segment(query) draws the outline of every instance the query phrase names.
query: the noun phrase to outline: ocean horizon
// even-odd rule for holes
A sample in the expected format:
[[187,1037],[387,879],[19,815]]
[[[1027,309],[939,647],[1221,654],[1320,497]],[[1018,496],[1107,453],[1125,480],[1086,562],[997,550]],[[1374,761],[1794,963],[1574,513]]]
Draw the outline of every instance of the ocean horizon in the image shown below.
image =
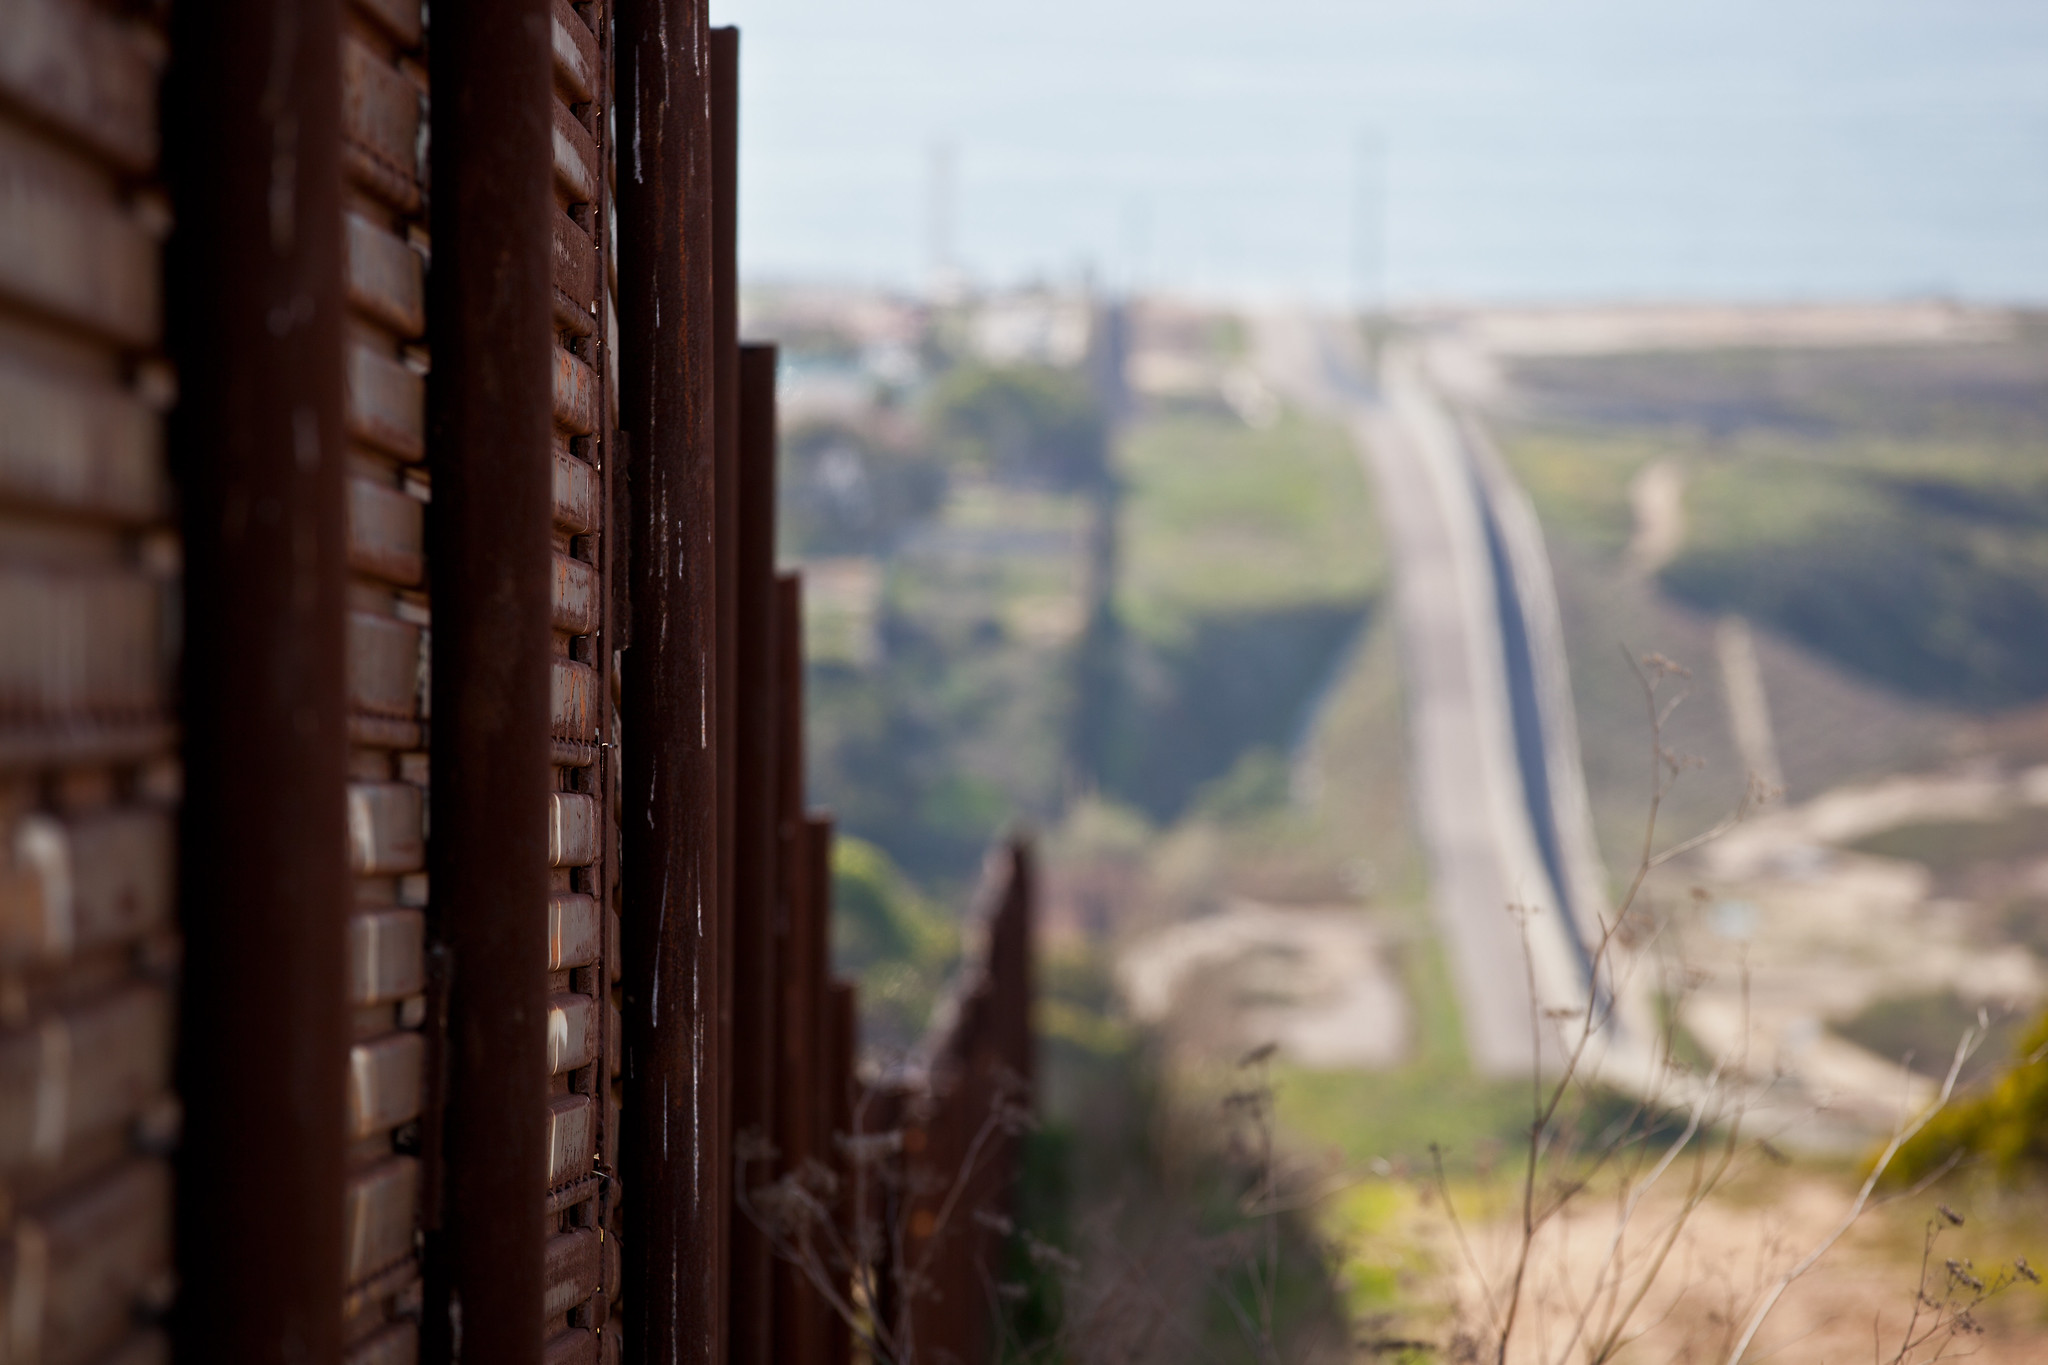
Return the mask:
[[1209,0],[1046,0],[1029,8],[964,0],[735,0],[714,4],[713,21],[742,26],[741,263],[745,277],[923,289],[941,264],[983,287],[1092,279],[1108,288],[1333,303],[1732,301],[1933,297],[2020,303],[2048,301],[2048,5],[2017,0],[1744,0],[1652,6],[1618,0],[1270,0],[1255,12]]

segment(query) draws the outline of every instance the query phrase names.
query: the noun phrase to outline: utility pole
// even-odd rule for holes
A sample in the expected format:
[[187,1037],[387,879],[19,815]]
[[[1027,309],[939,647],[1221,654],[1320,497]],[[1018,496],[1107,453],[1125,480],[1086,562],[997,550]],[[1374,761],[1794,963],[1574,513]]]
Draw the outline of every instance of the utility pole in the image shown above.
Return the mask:
[[944,300],[958,291],[959,273],[955,252],[955,227],[956,163],[955,150],[951,143],[941,140],[930,146],[927,191],[927,218],[928,288],[935,300]]
[[1123,221],[1125,273],[1123,292],[1126,298],[1134,298],[1143,292],[1148,282],[1147,272],[1150,243],[1150,221],[1147,201],[1134,195],[1126,204]]
[[1351,289],[1353,307],[1361,314],[1372,314],[1386,307],[1387,142],[1380,130],[1363,126],[1355,136],[1353,148],[1353,175]]

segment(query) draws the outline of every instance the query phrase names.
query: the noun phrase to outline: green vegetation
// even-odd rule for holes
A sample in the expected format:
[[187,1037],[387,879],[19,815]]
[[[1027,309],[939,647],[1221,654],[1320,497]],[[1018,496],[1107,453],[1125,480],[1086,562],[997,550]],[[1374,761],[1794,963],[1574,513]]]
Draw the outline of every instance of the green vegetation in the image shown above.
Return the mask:
[[[1736,805],[1745,771],[1730,734],[1714,629],[1724,613],[1752,621],[1788,796],[1797,801],[1846,782],[1941,763],[1974,741],[1961,712],[2020,706],[2048,695],[2048,400],[2040,338],[1977,347],[1667,353],[1527,360],[1514,365],[1514,414],[1497,422],[1503,453],[1534,501],[1546,531],[1572,666],[1584,760],[1600,841],[1615,863],[1640,835],[1646,738],[1637,686],[1622,655],[1658,651],[1691,669],[1693,696],[1674,718],[1666,741],[1705,769],[1680,785],[1662,823],[1674,840],[1699,833]],[[1634,531],[1629,482],[1652,461],[1668,462],[1682,479],[1682,535],[1674,557],[1651,576],[1623,562]]]
[[1442,1146],[1447,1168],[1463,1172],[1488,1169],[1496,1157],[1526,1136],[1532,1112],[1529,1082],[1482,1077],[1473,1072],[1467,1058],[1455,990],[1442,946],[1435,936],[1418,932],[1401,953],[1415,1042],[1409,1059],[1396,1069],[1370,1074],[1286,1068],[1277,1077],[1278,1112],[1283,1129],[1311,1150],[1336,1150],[1354,1167],[1380,1160],[1417,1173],[1426,1168],[1431,1144]]
[[[862,983],[867,1036],[912,1037],[954,948],[929,897],[958,903],[988,838],[1020,815],[1047,825],[1065,896],[1110,923],[1185,912],[1224,892],[1313,900],[1414,895],[1419,871],[1406,827],[1398,674],[1390,632],[1369,629],[1386,572],[1365,472],[1343,431],[1292,415],[1252,429],[1222,407],[1144,415],[1122,433],[1106,466],[1099,416],[1078,374],[957,363],[924,402],[917,442],[946,477],[942,498],[883,535],[812,543],[874,563],[870,614],[871,644],[847,644],[808,670],[814,784],[851,836],[838,861],[837,957]],[[1043,962],[1037,1013],[1043,1126],[1026,1153],[1021,1224],[1049,1243],[1152,1265],[1143,1293],[1158,1296],[1216,1359],[1242,1358],[1244,1337],[1226,1296],[1247,1302],[1244,1109],[1167,1082],[1157,1045],[1121,1017],[1103,960],[1055,953]],[[1282,1217],[1281,1333],[1294,1341],[1340,1341],[1345,1317],[1310,1213]],[[1005,1277],[1025,1291],[1010,1317],[1022,1341],[1073,1323],[1066,1280],[1021,1245]],[[1378,1092],[1389,1107],[1430,1097],[1464,1134],[1489,1095],[1482,1082],[1430,1092],[1420,1067]],[[1448,981],[1434,980],[1425,1009],[1452,1013],[1431,1027],[1459,1051]],[[1433,944],[1414,948],[1442,976]]]
[[936,511],[945,493],[947,474],[942,460],[932,452],[888,438],[879,427],[827,420],[799,426],[783,435],[780,450],[779,542],[792,552],[806,556],[886,553],[913,526]]
[[965,465],[987,476],[1014,483],[1040,484],[1072,492],[1102,487],[1108,480],[1108,421],[1083,375],[1042,365],[995,366],[971,362],[949,372],[938,381],[928,401],[930,427],[939,443]]
[[[1038,1008],[1040,1125],[1027,1144],[1018,1188],[1017,1231],[1004,1269],[1009,1359],[1155,1359],[1157,1348],[1222,1362],[1335,1358],[1347,1324],[1321,1239],[1307,1211],[1286,1209],[1268,1220],[1251,1207],[1261,1175],[1258,1106],[1266,1094],[1254,1069],[1238,1068],[1232,1096],[1180,1094],[1163,1083],[1157,1043],[1123,1025],[1103,960],[1090,954],[1052,952],[1042,961]],[[1258,1323],[1254,1274],[1264,1275],[1269,1229],[1279,1245],[1274,1321],[1277,1355],[1260,1349],[1247,1325]]]
[[1957,886],[1963,873],[1986,862],[2031,859],[2048,847],[2048,809],[2022,808],[2000,818],[1928,822],[1896,826],[1868,836],[1849,846],[1859,852],[1921,863],[1933,872],[1939,886]]
[[1659,577],[1673,599],[1702,612],[1743,614],[1845,671],[1914,701],[1986,712],[2048,697],[2048,397],[2038,340],[1990,346],[1826,352],[1758,351],[1623,356],[1524,363],[1517,377],[1536,396],[1535,415],[1510,433],[1507,450],[1552,534],[1598,559],[1616,559],[1632,532],[1627,481],[1653,457],[1677,460],[1686,480],[1684,546]]
[[2048,697],[2048,462],[2018,469],[1986,453],[1943,445],[1918,450],[1862,446],[1826,452],[1757,449],[1699,467],[1686,499],[1692,540],[1662,574],[1664,586],[1680,600],[1709,611],[1738,611],[1772,627],[1839,665],[1912,697],[1984,711]]
[[1549,536],[1563,539],[1601,559],[1617,559],[1628,546],[1634,531],[1628,483],[1649,464],[1672,453],[1674,442],[1654,432],[1544,427],[1511,432],[1505,452],[1529,495]]
[[[865,428],[838,424],[793,432],[787,440],[784,516],[807,554],[867,557],[814,577],[808,703],[812,789],[833,806],[843,829],[887,851],[915,882],[951,901],[963,899],[985,848],[1011,821],[1056,819],[1068,788],[1074,642],[1087,616],[1085,548],[1108,486],[1104,473],[1105,418],[1081,376],[1039,366],[997,367],[963,361],[939,374],[917,415],[884,412]],[[870,585],[859,602],[836,601],[834,585]]]
[[1276,763],[1284,768],[1282,752],[1297,743],[1304,720],[1366,620],[1363,606],[1328,602],[1197,617],[1179,639],[1164,641],[1138,636],[1129,640],[1120,702],[1125,709],[1099,769],[1106,791],[1165,823],[1181,815],[1195,798],[1249,760],[1238,797],[1222,796],[1226,803],[1256,793],[1262,782],[1270,795]]
[[[1102,433],[1079,377],[1041,369],[961,366],[937,383],[927,408],[931,438],[952,473],[944,499],[886,548],[869,649],[841,640],[810,669],[814,788],[829,799],[848,831],[877,843],[924,885],[956,894],[1005,819],[1057,822],[1073,789],[1090,784],[1157,821],[1171,821],[1198,799],[1223,816],[1286,804],[1286,763],[1308,713],[1359,632],[1385,574],[1366,482],[1343,432],[1295,418],[1256,431],[1229,417],[1142,419],[1118,445],[1114,483],[1092,482],[1083,455]],[[1107,569],[1116,591],[1091,595]],[[1116,534],[1099,543],[1106,513]]]
[[927,610],[916,574],[899,566],[890,574],[877,622],[877,656],[869,664],[814,663],[807,672],[811,788],[830,802],[846,831],[883,847],[922,887],[960,903],[988,845],[1008,823],[1056,813],[1064,770],[1058,739],[1065,712],[1061,651],[1011,633],[1002,619],[1003,596],[967,574],[959,575],[959,590],[944,609]]
[[[1979,1005],[1962,999],[1951,989],[1874,1000],[1850,1018],[1832,1025],[1835,1032],[1884,1059],[1905,1062],[1913,1071],[1937,1079],[1946,1075],[1961,1037],[1980,1026]],[[1983,1016],[1990,1026],[1959,1075],[1959,1083],[1968,1087],[1993,1075],[2009,1065],[2012,1048],[2020,1031],[2020,1022],[2003,1013]]]
[[1988,1091],[1957,1103],[1935,1117],[1896,1157],[1886,1176],[1897,1184],[1913,1183],[1961,1159],[1973,1157],[1989,1162],[2007,1181],[2038,1177],[2048,1169],[2048,1018],[2041,1019],[2020,1038],[2011,1055],[2010,1068]]
[[1118,467],[1124,490],[1119,529],[1117,593],[1119,687],[1093,700],[1113,709],[1113,719],[1092,727],[1103,736],[1096,773],[1106,793],[1169,822],[1197,802],[1251,814],[1285,801],[1285,753],[1299,741],[1302,724],[1365,621],[1386,573],[1368,488],[1348,437],[1339,429],[1290,415],[1268,429],[1249,428],[1234,419],[1179,414],[1140,422],[1121,444]]
[[834,973],[854,979],[859,984],[865,1043],[886,1050],[907,1047],[923,1030],[932,1005],[956,959],[959,947],[957,922],[940,907],[927,900],[879,847],[843,833],[834,840],[832,856],[833,897],[832,960]]
[[1283,808],[1291,796],[1291,770],[1285,755],[1270,747],[1258,746],[1245,751],[1227,773],[1203,786],[1197,794],[1195,808],[1204,814],[1223,821],[1235,821],[1253,819]]
[[1185,639],[1204,618],[1332,604],[1360,607],[1382,587],[1386,566],[1368,487],[1349,436],[1339,428],[1289,414],[1271,428],[1253,429],[1233,420],[1172,417],[1138,423],[1120,445],[1118,470],[1126,488],[1118,600],[1123,617],[1140,637],[1162,641]]

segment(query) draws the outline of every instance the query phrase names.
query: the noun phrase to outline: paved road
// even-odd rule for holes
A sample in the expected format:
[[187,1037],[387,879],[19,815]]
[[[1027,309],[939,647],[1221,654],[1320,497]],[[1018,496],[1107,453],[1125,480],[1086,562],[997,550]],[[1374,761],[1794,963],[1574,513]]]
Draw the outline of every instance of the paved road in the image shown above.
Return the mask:
[[[1421,351],[1391,347],[1373,375],[1347,327],[1294,314],[1262,318],[1257,333],[1261,366],[1276,389],[1343,421],[1352,431],[1376,485],[1395,570],[1394,591],[1411,737],[1413,795],[1431,870],[1433,896],[1462,1000],[1469,1053],[1476,1068],[1492,1074],[1527,1073],[1537,1039],[1553,1032],[1535,1024],[1533,1006],[1568,1007],[1585,1000],[1585,954],[1571,919],[1595,914],[1599,886],[1547,566],[1532,515],[1505,468],[1440,398]],[[1509,905],[1531,907],[1527,945]]]

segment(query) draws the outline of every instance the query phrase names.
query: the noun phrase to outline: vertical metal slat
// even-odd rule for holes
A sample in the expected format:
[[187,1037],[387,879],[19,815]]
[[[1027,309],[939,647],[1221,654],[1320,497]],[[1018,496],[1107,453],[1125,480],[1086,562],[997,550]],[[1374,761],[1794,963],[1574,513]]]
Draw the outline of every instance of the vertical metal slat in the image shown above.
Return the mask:
[[345,1055],[345,922],[350,874],[343,839],[347,704],[343,686],[345,585],[339,15],[336,1],[223,0],[174,8],[166,141],[176,220],[168,316],[183,398],[171,426],[186,515],[184,925],[187,942],[180,1063],[186,1113],[180,1193],[181,1357],[194,1362],[293,1358],[324,1365],[339,1358]]
[[428,522],[435,580],[430,874],[433,924],[449,958],[443,1220],[430,1254],[426,1355],[513,1364],[539,1365],[547,1167],[546,981],[542,929],[548,892],[550,522],[552,506],[551,73],[549,6],[542,0],[440,0],[433,9],[433,267],[428,284],[436,354],[429,394],[435,489]]
[[[776,348],[756,345],[741,347],[739,373],[737,601],[735,647],[739,702],[736,728],[734,986],[733,1100],[735,1132],[774,1133],[776,1098],[777,957],[776,953],[778,730],[780,705],[778,599],[775,572]],[[766,1237],[743,1218],[734,1220],[731,1239],[730,1356],[735,1365],[771,1365],[773,1345],[773,1253]]]
[[718,1125],[715,1022],[721,1009],[716,820],[715,633],[711,196],[708,160],[708,29],[702,0],[621,0],[616,9],[617,124],[621,146],[634,149],[618,180],[621,426],[632,436],[634,513],[629,568],[633,645],[626,653],[623,682],[624,786],[633,813],[622,829],[623,1001],[626,1058],[622,1174],[631,1195],[623,1239],[626,1337],[631,1349],[710,1365],[725,1307],[717,1292],[718,1228],[730,1174],[698,1159]]
[[[717,998],[712,1076],[717,1114],[707,1155],[714,1171],[729,1171],[732,1127],[732,1068],[734,956],[731,942],[736,915],[734,878],[736,775],[733,742],[738,706],[736,652],[739,396],[737,237],[739,31],[734,27],[710,29],[710,153],[712,188],[712,372],[715,452],[713,554],[715,565],[715,722],[717,733]],[[716,1204],[716,1298],[722,1307],[729,1298],[731,1199],[722,1197]],[[727,1356],[727,1327],[721,1311],[713,1349],[721,1360]]]

